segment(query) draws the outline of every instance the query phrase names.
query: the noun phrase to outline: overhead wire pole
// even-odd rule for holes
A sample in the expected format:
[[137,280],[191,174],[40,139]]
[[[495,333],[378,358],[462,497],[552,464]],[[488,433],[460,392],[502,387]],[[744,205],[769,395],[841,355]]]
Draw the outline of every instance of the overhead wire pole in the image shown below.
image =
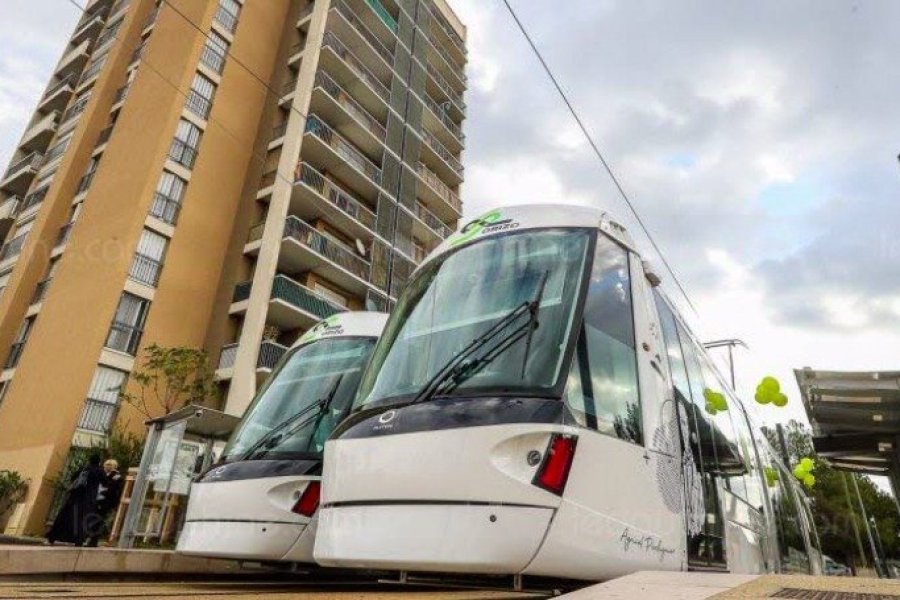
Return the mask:
[[653,247],[662,262],[672,277],[676,285],[692,310],[697,314],[697,310],[671,266],[663,254],[607,161],[587,129],[584,123],[534,42],[508,0],[502,0],[517,26],[541,64],[542,68],[550,79],[572,116],[622,198]]

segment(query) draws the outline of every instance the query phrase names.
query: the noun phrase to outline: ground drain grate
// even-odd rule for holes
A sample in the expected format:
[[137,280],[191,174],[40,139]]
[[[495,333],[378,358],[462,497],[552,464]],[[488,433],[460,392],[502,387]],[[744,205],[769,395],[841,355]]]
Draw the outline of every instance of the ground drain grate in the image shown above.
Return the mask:
[[791,588],[784,588],[771,595],[770,598],[796,599],[807,600],[900,600],[900,595],[848,592],[828,591]]

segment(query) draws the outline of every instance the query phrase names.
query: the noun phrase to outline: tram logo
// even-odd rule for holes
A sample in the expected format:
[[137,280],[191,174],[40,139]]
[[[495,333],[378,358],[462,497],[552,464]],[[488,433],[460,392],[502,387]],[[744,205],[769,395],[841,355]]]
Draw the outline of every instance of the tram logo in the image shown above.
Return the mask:
[[493,210],[471,221],[463,227],[457,235],[449,239],[448,244],[452,247],[468,241],[481,234],[492,233],[517,228],[520,223],[508,218],[503,220],[503,215],[501,210]]
[[343,326],[339,322],[339,315],[334,315],[317,324],[304,334],[299,341],[302,344],[313,341],[325,336],[339,335],[343,334],[344,330]]
[[381,415],[378,419],[379,423],[383,424],[387,424],[395,418],[396,414],[396,410],[389,410]]

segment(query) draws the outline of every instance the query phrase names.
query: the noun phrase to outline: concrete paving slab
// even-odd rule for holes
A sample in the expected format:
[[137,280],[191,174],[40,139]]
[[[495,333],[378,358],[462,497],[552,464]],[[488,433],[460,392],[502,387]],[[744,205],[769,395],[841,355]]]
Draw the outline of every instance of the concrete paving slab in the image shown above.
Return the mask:
[[238,563],[233,561],[184,556],[165,550],[148,550],[140,549],[126,550],[115,548],[90,548],[31,546],[0,546],[0,576],[65,574],[109,573],[118,575],[155,573],[176,574],[233,574],[243,572]]
[[[785,597],[804,598],[825,597],[824,593],[814,597],[813,592],[845,592],[859,594],[858,598],[880,599],[885,597],[900,598],[900,581],[863,577],[818,577],[803,575],[766,575],[716,596],[716,600],[725,599],[757,599]],[[802,590],[810,593],[798,593],[793,590]]]
[[753,575],[740,575],[720,573],[643,571],[603,583],[587,587],[560,597],[571,600],[702,600],[751,582],[759,576]]

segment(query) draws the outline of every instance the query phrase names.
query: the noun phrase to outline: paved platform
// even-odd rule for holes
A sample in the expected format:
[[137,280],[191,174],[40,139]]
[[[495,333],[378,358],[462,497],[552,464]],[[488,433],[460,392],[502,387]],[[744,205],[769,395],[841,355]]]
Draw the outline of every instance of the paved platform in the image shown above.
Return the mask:
[[240,565],[234,561],[190,557],[163,550],[121,550],[117,548],[89,548],[10,545],[0,545],[0,576],[55,575],[69,575],[103,573],[122,575],[145,574],[236,574],[242,572]]

